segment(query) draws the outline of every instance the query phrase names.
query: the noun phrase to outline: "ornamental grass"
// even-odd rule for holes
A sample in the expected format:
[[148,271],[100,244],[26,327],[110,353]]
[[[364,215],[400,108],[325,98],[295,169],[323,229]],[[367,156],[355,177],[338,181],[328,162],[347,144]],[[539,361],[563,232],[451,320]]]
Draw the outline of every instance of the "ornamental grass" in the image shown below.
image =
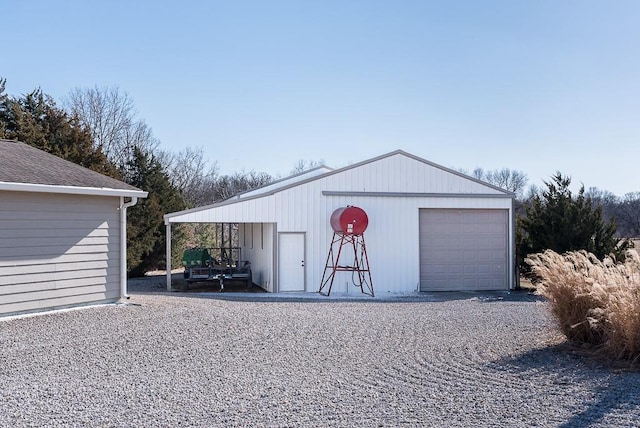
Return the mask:
[[628,250],[625,263],[616,263],[612,258],[606,258],[602,262],[586,251],[576,251],[559,254],[547,249],[544,253],[532,254],[525,259],[531,267],[537,284],[537,293],[545,297],[550,304],[551,310],[562,332],[572,344],[591,349],[598,354],[616,362],[627,362],[635,366],[640,365],[640,258],[635,250]]

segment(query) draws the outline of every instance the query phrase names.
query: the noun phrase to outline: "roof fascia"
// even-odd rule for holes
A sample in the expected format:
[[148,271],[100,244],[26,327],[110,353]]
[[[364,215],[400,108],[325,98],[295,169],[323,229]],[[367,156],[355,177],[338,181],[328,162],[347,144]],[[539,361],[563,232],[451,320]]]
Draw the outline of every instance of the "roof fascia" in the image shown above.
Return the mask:
[[57,185],[51,185],[9,182],[0,182],[0,190],[9,191],[43,193],[72,194],[79,195],[102,196],[109,196],[136,197],[145,198],[148,196],[148,192],[136,190],[105,188],[84,187]]
[[241,198],[237,197],[233,197],[216,203],[184,210],[172,213],[165,214],[163,217],[166,225],[171,223],[170,219],[176,217],[190,214],[210,209],[232,204],[239,203],[252,200],[257,199],[273,194],[272,191],[268,193],[264,193],[257,195],[246,197]]
[[[306,175],[312,172],[322,169],[326,169],[331,170],[327,172],[335,170],[323,164],[308,170],[276,180],[270,183],[265,184],[259,187],[243,191],[235,194],[227,199],[232,199],[247,194],[247,193],[258,192],[262,189],[267,187],[274,186],[282,182],[293,179],[300,176]],[[277,188],[272,189],[277,191]]]
[[493,198],[510,199],[515,198],[515,194],[509,193],[511,194],[477,193],[427,193],[405,192],[378,192],[356,191],[322,191],[323,196],[341,196],[364,197],[400,197],[423,198],[482,198],[480,199]]

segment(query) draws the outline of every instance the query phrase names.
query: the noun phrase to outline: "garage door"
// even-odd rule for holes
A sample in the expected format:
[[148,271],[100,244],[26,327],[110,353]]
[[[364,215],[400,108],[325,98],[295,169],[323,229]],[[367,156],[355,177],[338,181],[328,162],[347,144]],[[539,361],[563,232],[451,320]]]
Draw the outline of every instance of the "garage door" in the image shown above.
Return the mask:
[[508,289],[507,261],[508,238],[507,240],[508,210],[474,209],[421,209],[419,214],[420,228],[420,291],[477,290],[495,290]]

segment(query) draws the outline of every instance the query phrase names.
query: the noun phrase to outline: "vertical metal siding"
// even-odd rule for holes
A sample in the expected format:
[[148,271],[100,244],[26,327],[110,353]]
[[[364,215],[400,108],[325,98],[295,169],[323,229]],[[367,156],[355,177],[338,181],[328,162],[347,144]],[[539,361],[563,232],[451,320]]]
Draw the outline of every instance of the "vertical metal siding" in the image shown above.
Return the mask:
[[21,312],[86,303],[113,301],[119,299],[119,198],[11,192],[0,192],[0,285],[0,314]]
[[273,268],[273,235],[274,225],[270,223],[253,223],[251,224],[244,224],[240,229],[240,244],[243,245],[242,253],[244,259],[251,261],[251,266],[253,278],[253,282],[268,291],[273,291],[273,283],[274,279]]

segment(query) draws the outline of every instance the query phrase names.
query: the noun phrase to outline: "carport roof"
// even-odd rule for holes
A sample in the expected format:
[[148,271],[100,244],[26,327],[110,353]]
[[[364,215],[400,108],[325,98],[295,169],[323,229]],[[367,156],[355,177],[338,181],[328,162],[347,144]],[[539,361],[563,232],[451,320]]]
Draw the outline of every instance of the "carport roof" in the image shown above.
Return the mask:
[[110,177],[101,174],[28,145],[17,141],[0,139],[0,190],[53,193],[81,194],[111,196],[146,197],[147,193],[135,187]]

